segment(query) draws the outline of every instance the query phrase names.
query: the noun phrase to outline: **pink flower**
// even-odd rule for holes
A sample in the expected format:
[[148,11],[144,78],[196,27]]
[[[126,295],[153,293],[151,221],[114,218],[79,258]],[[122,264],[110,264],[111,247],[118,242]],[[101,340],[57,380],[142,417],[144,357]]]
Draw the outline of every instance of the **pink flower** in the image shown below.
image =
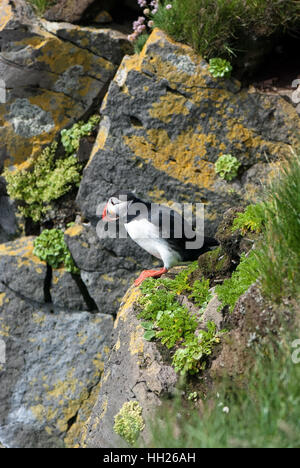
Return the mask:
[[173,5],[169,4],[167,5],[166,6],[167,11],[168,10],[172,8],[172,6]]
[[141,34],[139,33],[141,33],[145,30],[146,26],[144,25],[140,25],[139,27],[138,25],[137,31],[136,29],[137,33]]

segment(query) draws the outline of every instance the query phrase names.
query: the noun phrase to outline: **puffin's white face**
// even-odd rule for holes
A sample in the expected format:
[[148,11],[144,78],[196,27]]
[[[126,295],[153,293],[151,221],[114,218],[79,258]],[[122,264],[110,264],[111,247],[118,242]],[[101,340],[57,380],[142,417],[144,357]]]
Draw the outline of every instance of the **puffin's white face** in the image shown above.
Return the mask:
[[105,207],[102,215],[102,219],[105,221],[116,221],[117,219],[125,217],[127,215],[129,206],[132,202],[132,200],[127,201],[126,197],[121,197],[124,199],[120,199],[114,196],[112,196],[108,201],[108,202]]

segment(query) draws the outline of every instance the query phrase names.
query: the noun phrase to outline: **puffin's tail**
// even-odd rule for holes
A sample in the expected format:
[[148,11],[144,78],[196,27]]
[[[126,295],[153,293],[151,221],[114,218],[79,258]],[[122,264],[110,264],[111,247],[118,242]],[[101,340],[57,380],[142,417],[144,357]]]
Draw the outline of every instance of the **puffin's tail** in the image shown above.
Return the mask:
[[185,250],[184,255],[184,261],[192,261],[197,260],[199,256],[219,246],[219,242],[214,238],[209,237],[205,237],[203,246],[199,249],[193,249]]

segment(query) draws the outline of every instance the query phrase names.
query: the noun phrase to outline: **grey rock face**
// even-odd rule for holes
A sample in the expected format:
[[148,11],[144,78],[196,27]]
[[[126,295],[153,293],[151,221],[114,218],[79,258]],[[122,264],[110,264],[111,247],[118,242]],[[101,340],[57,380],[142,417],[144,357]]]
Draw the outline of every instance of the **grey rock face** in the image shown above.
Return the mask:
[[[161,356],[155,344],[143,340],[144,331],[133,309],[133,304],[139,293],[137,288],[131,288],[127,293],[121,306],[115,325],[113,339],[114,345],[108,359],[97,402],[83,432],[81,445],[85,447],[110,447],[122,447],[126,444],[113,430],[114,418],[126,401],[138,401],[143,410],[142,416],[145,420],[160,403],[160,398],[168,392],[172,392],[177,381],[177,376],[173,368],[164,364]],[[142,436],[145,440],[149,439],[148,427],[144,429]]]
[[[0,245],[0,442],[7,447],[74,447],[78,442],[83,423],[89,416],[103,369],[106,353],[110,346],[110,340],[113,323],[111,316],[88,311],[86,299],[82,294],[78,284],[71,275],[63,270],[54,270],[52,280],[52,288],[49,282],[46,264],[33,255],[33,238],[24,238],[16,241]],[[45,302],[47,288],[51,294],[52,302]]]
[[47,22],[36,17],[26,1],[18,0],[3,0],[0,5],[0,73],[1,77],[0,116],[0,137],[3,144],[0,151],[0,170],[7,159],[13,164],[23,163],[29,156],[38,154],[45,145],[51,143],[59,132],[84,117],[100,103],[123,55],[129,51],[127,38],[119,33],[109,32],[100,32],[98,37],[97,30],[88,30],[66,24],[62,27],[57,27],[59,37],[53,24],[47,31]]
[[[250,93],[240,89],[240,84],[234,80],[215,80],[208,71],[208,64],[187,47],[175,43],[159,30],[155,30],[150,37],[142,55],[124,58],[101,107],[102,119],[97,140],[79,190],[78,203],[85,216],[91,220],[95,219],[97,205],[107,199],[109,195],[120,189],[134,191],[142,198],[163,203],[167,201],[205,203],[205,226],[208,233],[213,233],[227,208],[241,203],[245,199],[254,200],[260,190],[259,183],[261,171],[250,178],[243,177],[247,170],[258,164],[265,166],[290,150],[300,129],[299,117],[292,106],[279,97]],[[242,169],[238,177],[228,183],[217,176],[214,165],[221,154],[232,154],[242,163]]]
[[51,21],[61,21],[76,22],[80,20],[82,16],[85,11],[95,0],[61,0],[48,9],[44,15],[45,18]]
[[110,29],[103,29],[88,27],[81,27],[68,23],[57,23],[42,21],[43,27],[48,31],[54,34],[60,38],[75,44],[80,47],[84,44],[86,49],[96,55],[104,58],[115,64],[119,65],[124,55],[133,53],[133,49],[132,45],[128,40],[126,35],[118,31]]
[[0,243],[6,242],[17,233],[17,222],[15,214],[15,208],[13,203],[8,196],[4,196],[0,195]]
[[154,265],[153,259],[130,239],[120,239],[117,241],[113,239],[99,239],[95,227],[89,226],[76,225],[65,232],[65,239],[69,249],[76,264],[81,271],[81,278],[87,289],[89,294],[95,302],[98,308],[99,312],[104,313],[115,314],[119,306],[120,302],[128,287],[136,276],[138,271]]
[[0,310],[1,321],[0,330],[1,338],[6,344],[6,356],[5,363],[1,364],[0,377],[0,400],[1,404],[0,415],[0,439],[6,447],[57,447],[68,445],[68,441],[64,441],[72,425],[72,419],[76,425],[76,414],[86,404],[90,392],[99,382],[103,365],[104,347],[108,345],[112,324],[111,317],[103,315],[69,311],[53,313],[34,307],[26,301],[21,300],[6,289],[0,286],[1,305]]

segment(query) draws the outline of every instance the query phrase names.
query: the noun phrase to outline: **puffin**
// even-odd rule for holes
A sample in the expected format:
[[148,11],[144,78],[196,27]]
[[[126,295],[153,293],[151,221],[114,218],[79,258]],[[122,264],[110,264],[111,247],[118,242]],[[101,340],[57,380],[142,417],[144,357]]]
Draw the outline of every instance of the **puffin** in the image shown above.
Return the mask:
[[176,211],[164,205],[147,202],[140,199],[132,192],[120,191],[112,195],[107,202],[104,208],[101,218],[105,223],[115,222],[122,223],[131,239],[150,254],[162,261],[163,267],[158,270],[144,270],[134,282],[135,286],[139,286],[145,279],[150,277],[157,278],[167,272],[171,267],[186,262],[196,261],[200,255],[217,247],[219,244],[216,239],[204,236],[201,248],[188,248],[187,244],[192,242],[196,237],[196,233],[191,225]]

